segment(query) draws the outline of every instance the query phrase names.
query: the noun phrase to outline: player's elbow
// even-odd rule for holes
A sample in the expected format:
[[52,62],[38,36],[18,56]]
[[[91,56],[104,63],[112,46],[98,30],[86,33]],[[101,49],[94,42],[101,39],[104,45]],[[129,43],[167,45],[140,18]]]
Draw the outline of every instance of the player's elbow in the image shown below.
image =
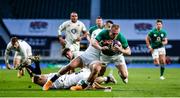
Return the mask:
[[131,55],[131,50],[128,50],[126,53],[126,55]]
[[131,55],[131,49],[129,47],[125,49],[126,53],[125,51],[125,55]]

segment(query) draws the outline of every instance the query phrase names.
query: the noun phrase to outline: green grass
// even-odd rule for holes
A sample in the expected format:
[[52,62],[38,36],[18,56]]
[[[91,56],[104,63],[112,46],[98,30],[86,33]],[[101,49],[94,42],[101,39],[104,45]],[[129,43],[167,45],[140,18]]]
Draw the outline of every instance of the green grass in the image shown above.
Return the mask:
[[[118,84],[105,84],[113,87],[113,90],[110,92],[105,92],[102,90],[95,90],[79,91],[59,90],[42,91],[41,87],[35,84],[31,83],[31,79],[29,78],[28,74],[21,78],[17,78],[16,75],[16,71],[14,70],[0,70],[0,97],[23,97],[27,96],[36,97],[59,97],[57,96],[66,97],[84,97],[82,96],[91,97],[129,97],[134,96],[138,97],[142,96],[155,97],[169,97],[173,96],[176,97],[180,97],[180,69],[170,68],[165,70],[165,75],[166,79],[164,80],[160,80],[159,77],[159,69],[157,68],[132,68],[130,69],[129,70],[129,83],[127,84],[123,84],[117,73],[117,70],[114,71],[114,74],[117,80],[118,80]],[[43,73],[55,72],[59,69],[43,69]]]

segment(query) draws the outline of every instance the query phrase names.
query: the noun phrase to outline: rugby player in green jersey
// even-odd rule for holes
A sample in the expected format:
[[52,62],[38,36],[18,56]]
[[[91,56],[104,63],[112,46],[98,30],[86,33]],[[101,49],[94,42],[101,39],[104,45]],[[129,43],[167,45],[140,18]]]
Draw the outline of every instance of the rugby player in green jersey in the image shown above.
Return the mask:
[[102,18],[99,16],[96,18],[96,25],[95,25],[91,27],[90,26],[89,33],[91,36],[93,32],[94,31],[98,29],[103,29],[104,27]]
[[96,39],[94,43],[93,44],[94,47],[102,51],[101,52],[100,60],[106,64],[110,63],[114,63],[116,66],[118,70],[119,74],[122,79],[124,83],[128,83],[128,72],[127,68],[123,54],[127,55],[131,55],[131,49],[129,47],[128,43],[126,39],[122,34],[120,31],[120,29],[119,25],[113,24],[110,30],[104,30],[102,31],[97,35],[95,39]]
[[160,66],[160,79],[163,80],[165,79],[163,75],[164,75],[164,73],[166,62],[166,53],[165,46],[168,42],[167,36],[167,32],[163,29],[162,30],[163,24],[162,20],[158,19],[156,22],[156,28],[153,29],[147,34],[146,39],[146,44],[152,55],[154,62],[155,65]]

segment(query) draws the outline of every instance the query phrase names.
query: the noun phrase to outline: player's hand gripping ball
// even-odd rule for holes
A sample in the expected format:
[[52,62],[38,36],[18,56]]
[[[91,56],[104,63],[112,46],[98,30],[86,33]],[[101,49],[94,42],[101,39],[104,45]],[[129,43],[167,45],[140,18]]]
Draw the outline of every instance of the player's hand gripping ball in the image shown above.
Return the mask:
[[122,46],[120,41],[116,40],[113,40],[112,43],[111,47],[114,52],[118,52],[118,48]]
[[115,47],[117,45],[119,47],[121,47],[121,45],[120,41],[116,40],[113,40],[112,42],[112,46]]

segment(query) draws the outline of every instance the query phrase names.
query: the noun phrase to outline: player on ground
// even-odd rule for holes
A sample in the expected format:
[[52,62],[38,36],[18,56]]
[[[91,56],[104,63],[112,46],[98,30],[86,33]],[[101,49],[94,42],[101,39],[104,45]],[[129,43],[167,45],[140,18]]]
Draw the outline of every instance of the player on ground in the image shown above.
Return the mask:
[[155,65],[160,66],[160,79],[163,80],[165,79],[163,75],[164,73],[166,62],[166,53],[165,46],[168,42],[167,36],[167,32],[163,29],[162,30],[163,24],[162,20],[158,19],[156,22],[156,28],[152,29],[148,34],[146,37],[146,44],[152,55],[154,62]]
[[94,47],[102,51],[101,56],[100,58],[102,62],[107,64],[110,63],[114,63],[118,69],[120,77],[121,77],[124,83],[127,83],[128,81],[128,72],[127,68],[123,54],[128,55],[132,54],[131,53],[131,51],[129,47],[128,43],[126,39],[122,34],[122,32],[120,32],[120,29],[119,25],[113,24],[113,25],[110,30],[104,30],[99,33],[96,37],[96,41],[93,44]]
[[[84,68],[82,69],[78,72],[73,73],[69,74],[65,74],[61,76],[54,82],[50,88],[55,89],[67,89],[71,87],[71,90],[77,90],[72,88],[74,87],[71,86],[80,85],[84,85],[84,84],[91,72],[90,73],[90,69],[86,68]],[[33,83],[37,84],[41,86],[43,86],[46,82],[48,80],[52,78],[56,73],[50,73],[50,74],[34,75],[32,79]],[[103,79],[97,78],[97,83],[95,80],[95,83],[93,88],[102,89],[110,88],[111,90],[111,87],[106,87],[97,85],[99,84],[98,82],[102,82],[100,81]],[[106,79],[107,82],[108,77],[100,77],[105,79],[103,81]]]
[[[15,70],[21,63],[26,62],[27,62],[28,66],[29,65],[31,64],[31,60],[28,59],[28,57],[32,56],[32,53],[31,46],[26,42],[17,38],[18,37],[12,37],[10,42],[9,42],[5,51],[5,63],[7,68],[10,69],[11,69],[9,62],[9,54],[11,50],[14,50],[15,52],[13,63]],[[22,69],[20,70],[18,70],[18,72],[17,76],[20,77],[24,75],[24,71],[26,70]]]
[[[76,12],[72,12],[70,16],[70,20],[69,20],[65,22],[59,26],[58,34],[59,40],[62,46],[66,48],[70,48],[73,51],[79,51],[80,49],[80,42],[82,38],[87,37],[88,33],[85,26],[82,22],[78,20],[78,14]],[[65,32],[65,39],[63,39],[62,34],[62,32]],[[83,36],[81,36],[81,31],[83,34]],[[89,39],[88,37],[87,39]]]

